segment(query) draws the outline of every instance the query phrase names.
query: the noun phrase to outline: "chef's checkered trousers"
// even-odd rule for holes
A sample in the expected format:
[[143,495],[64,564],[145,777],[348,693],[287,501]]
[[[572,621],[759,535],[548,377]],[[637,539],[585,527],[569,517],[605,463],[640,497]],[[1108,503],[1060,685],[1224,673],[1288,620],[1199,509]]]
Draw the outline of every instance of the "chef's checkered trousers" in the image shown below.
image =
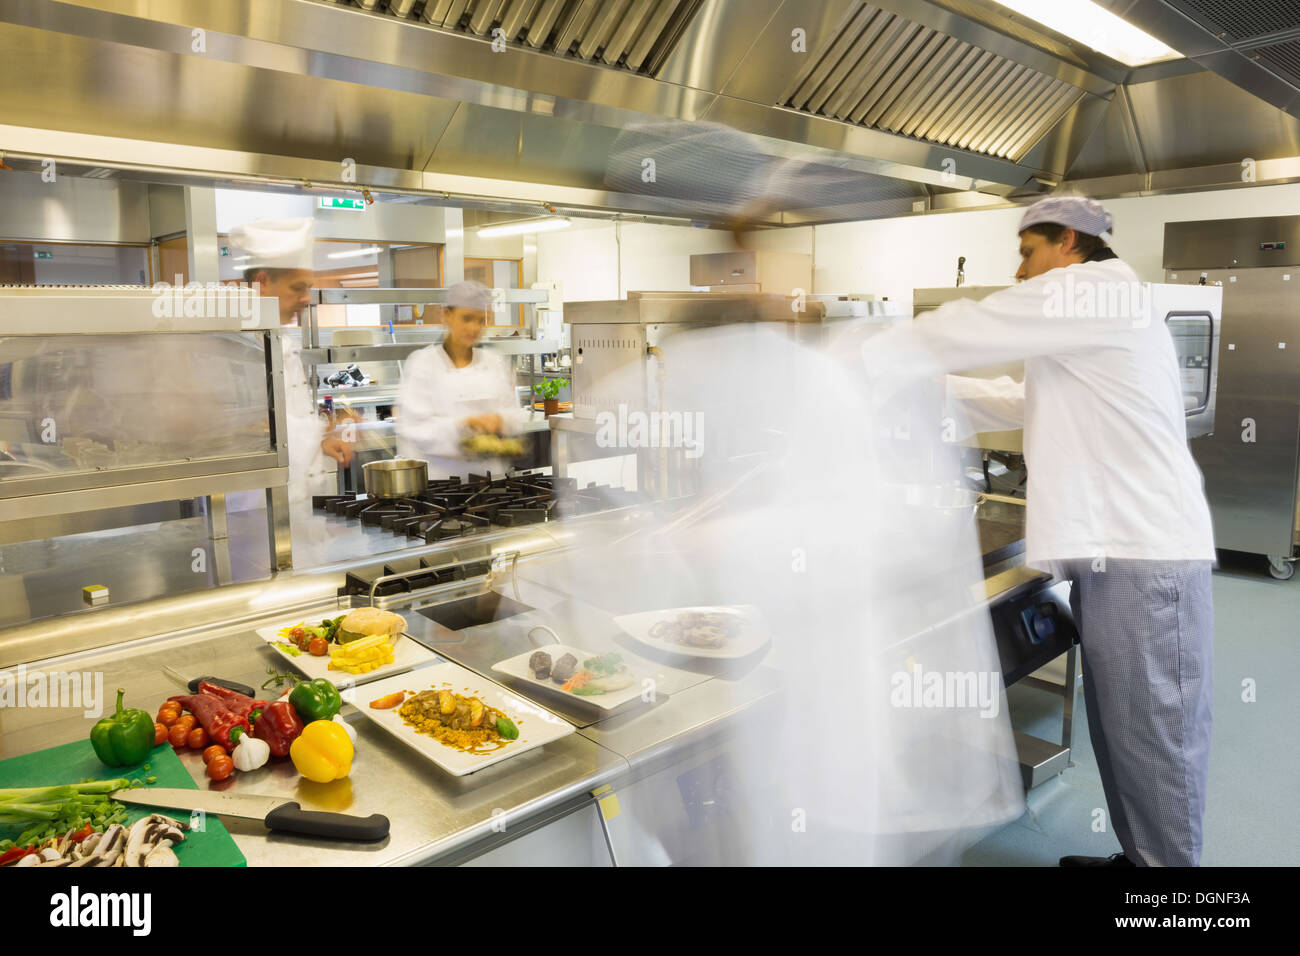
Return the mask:
[[1064,562],[1057,573],[1071,583],[1071,606],[1081,633],[1082,668],[1088,726],[1113,827],[1126,856],[1138,866],[1194,866],[1199,863],[1208,775],[1212,714],[1213,617],[1210,561],[1163,562],[1109,559],[1099,571],[1090,560]]

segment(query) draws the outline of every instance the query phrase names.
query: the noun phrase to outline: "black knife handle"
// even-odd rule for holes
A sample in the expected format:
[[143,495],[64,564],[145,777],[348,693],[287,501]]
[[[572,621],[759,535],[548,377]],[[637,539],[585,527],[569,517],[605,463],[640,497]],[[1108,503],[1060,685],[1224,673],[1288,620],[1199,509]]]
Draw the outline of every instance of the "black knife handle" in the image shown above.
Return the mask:
[[303,810],[297,802],[290,802],[275,808],[266,816],[264,823],[270,830],[349,840],[374,842],[384,838],[389,834],[390,822],[386,816],[374,814],[368,817],[329,812]]
[[234,681],[210,676],[203,676],[190,680],[187,685],[192,694],[198,694],[200,683],[205,682],[226,688],[249,697],[257,698],[258,694],[253,687]]

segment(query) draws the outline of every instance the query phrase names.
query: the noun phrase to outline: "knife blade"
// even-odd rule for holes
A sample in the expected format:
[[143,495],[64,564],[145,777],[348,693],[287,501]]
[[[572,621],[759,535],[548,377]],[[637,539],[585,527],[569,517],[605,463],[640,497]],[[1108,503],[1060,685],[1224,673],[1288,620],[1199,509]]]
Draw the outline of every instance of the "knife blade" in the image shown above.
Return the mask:
[[248,696],[254,698],[259,696],[255,689],[239,682],[207,675],[194,678],[188,678],[178,671],[165,664],[162,668],[164,673],[186,686],[193,695],[199,693],[199,686],[201,682],[208,682]]
[[192,811],[197,810],[217,815],[261,820],[270,830],[339,839],[371,842],[383,839],[389,834],[390,822],[386,816],[374,813],[368,817],[331,812],[303,810],[298,803],[287,798],[267,795],[148,787],[111,792],[110,798],[128,804]]

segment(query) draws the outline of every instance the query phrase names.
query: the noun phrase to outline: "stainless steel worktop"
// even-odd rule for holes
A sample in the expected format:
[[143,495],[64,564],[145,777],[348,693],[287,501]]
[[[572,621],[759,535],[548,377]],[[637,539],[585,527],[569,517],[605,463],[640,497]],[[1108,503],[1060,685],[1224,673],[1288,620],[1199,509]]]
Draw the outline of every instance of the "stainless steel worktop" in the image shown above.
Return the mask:
[[[343,714],[358,733],[357,753],[349,779],[323,785],[302,780],[287,760],[232,780],[228,789],[294,798],[306,808],[390,816],[392,834],[379,844],[353,844],[268,834],[257,822],[229,820],[227,826],[251,865],[398,865],[463,861],[472,855],[595,803],[594,792],[606,786],[630,788],[663,768],[712,749],[777,700],[780,667],[771,647],[737,662],[662,657],[630,640],[613,622],[612,612],[567,593],[543,569],[563,570],[563,549],[623,536],[637,520],[631,513],[607,513],[428,546],[407,553],[447,554],[461,560],[486,554],[522,553],[517,575],[498,573],[492,591],[508,603],[479,622],[472,614],[451,626],[415,609],[403,609],[412,636],[441,655],[544,705],[577,726],[577,733],[463,778],[453,777],[377,728],[355,708],[368,702],[363,684]],[[0,631],[0,665],[10,669],[22,660],[30,670],[102,673],[104,701],[115,687],[127,687],[131,705],[150,709],[181,690],[161,669],[165,663],[187,675],[212,673],[260,686],[269,667],[286,670],[286,662],[255,635],[257,627],[294,617],[313,619],[337,612],[337,587],[354,561],[318,571],[58,619],[36,626]],[[492,671],[492,664],[533,647],[529,634],[538,623],[552,628],[562,640],[599,654],[617,649],[637,674],[654,678],[653,700],[634,701],[608,715],[544,689],[515,684]],[[80,709],[13,709],[0,711],[0,758],[85,738],[91,721]],[[210,786],[197,753],[181,756],[200,787]],[[1002,577],[989,568],[990,583]],[[1014,526],[1015,510],[1003,521]]]
[[[229,820],[226,825],[251,865],[376,865],[432,863],[477,844],[508,840],[512,826],[533,826],[593,801],[592,791],[626,778],[648,754],[687,748],[720,732],[738,706],[761,701],[775,681],[738,689],[707,668],[697,671],[637,659],[656,676],[656,697],[598,721],[575,719],[579,732],[466,777],[453,777],[374,726],[354,708],[367,702],[363,684],[342,714],[358,732],[357,754],[349,778],[324,785],[302,780],[287,760],[234,779],[228,789],[289,797],[308,808],[390,816],[391,835],[379,844],[353,844],[268,834],[257,822]],[[286,670],[286,662],[254,634],[258,627],[293,617],[310,619],[336,613],[339,601],[332,596],[343,571],[337,568],[126,608],[99,615],[108,634],[159,634],[32,661],[32,649],[44,646],[32,629],[0,630],[0,663],[12,668],[23,659],[27,670],[102,674],[103,701],[114,687],[127,687],[130,705],[150,709],[183,690],[160,669],[165,663],[187,675],[213,673],[259,687],[271,668]],[[490,677],[490,667],[540,620],[562,631],[581,624],[584,635],[603,625],[613,642],[617,630],[604,612],[559,599],[522,580],[526,599],[547,606],[454,633],[414,610],[404,610],[413,636],[432,647],[474,646],[482,659],[458,654],[462,661]],[[86,737],[91,721],[80,709],[8,708],[0,713],[0,757],[14,756]],[[564,547],[565,522],[539,533],[536,528],[466,540],[492,551],[520,549],[525,555]],[[50,622],[70,642],[95,640],[80,634],[97,616]],[[209,786],[198,754],[180,755],[200,787]],[[534,699],[567,715],[565,706],[544,693]],[[618,529],[626,517],[592,516]],[[513,591],[508,576],[499,585]]]

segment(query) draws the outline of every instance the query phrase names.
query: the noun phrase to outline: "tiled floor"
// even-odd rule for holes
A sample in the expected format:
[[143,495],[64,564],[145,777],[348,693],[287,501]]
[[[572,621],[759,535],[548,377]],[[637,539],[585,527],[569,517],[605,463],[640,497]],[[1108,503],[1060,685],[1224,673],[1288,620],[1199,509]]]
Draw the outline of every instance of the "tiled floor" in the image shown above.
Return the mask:
[[[1214,578],[1215,621],[1214,722],[1208,804],[1204,827],[1203,866],[1300,866],[1300,829],[1294,820],[1300,792],[1300,757],[1293,733],[1300,724],[1300,576],[1285,583],[1270,578],[1260,557],[1224,552]],[[964,866],[1055,866],[1059,857],[1068,854],[1108,855],[1121,849],[1113,832],[1092,832],[1096,809],[1105,807],[1080,692],[1076,706],[1074,767],[1030,792],[1024,816],[974,846],[962,857]],[[1014,727],[1049,739],[1060,739],[1060,701],[1047,693],[1016,686],[1008,694]],[[1243,702],[1243,681],[1254,681],[1256,702]]]

